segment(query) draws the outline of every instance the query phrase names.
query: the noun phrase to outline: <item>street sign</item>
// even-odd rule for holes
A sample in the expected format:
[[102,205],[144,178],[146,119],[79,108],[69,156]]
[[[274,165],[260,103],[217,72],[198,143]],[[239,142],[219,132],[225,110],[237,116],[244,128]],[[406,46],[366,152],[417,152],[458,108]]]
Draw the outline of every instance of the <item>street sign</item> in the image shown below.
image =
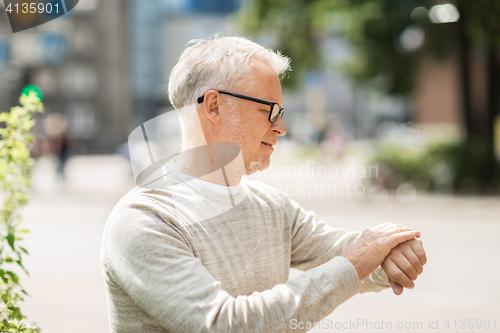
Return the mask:
[[64,34],[58,33],[52,33],[40,33],[37,38],[37,48],[40,55],[40,59],[42,63],[50,65],[55,65],[59,64],[65,60],[68,52],[68,43],[66,38]]
[[10,44],[8,40],[4,39],[0,39],[0,66],[4,64],[8,63],[8,62],[10,58]]

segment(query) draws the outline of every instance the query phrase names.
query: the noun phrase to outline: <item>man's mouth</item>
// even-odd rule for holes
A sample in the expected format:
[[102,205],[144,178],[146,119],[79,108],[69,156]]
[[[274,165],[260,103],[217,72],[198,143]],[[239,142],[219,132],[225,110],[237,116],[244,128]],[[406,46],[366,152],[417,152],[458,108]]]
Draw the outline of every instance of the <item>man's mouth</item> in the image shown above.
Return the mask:
[[263,143],[265,145],[267,145],[271,147],[273,146],[269,143],[265,142],[260,142]]

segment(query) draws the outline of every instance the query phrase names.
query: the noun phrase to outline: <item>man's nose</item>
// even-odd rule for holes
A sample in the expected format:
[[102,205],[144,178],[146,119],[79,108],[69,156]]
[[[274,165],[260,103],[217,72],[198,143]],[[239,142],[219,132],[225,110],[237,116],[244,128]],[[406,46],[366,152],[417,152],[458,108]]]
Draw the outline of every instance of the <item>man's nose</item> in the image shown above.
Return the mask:
[[278,117],[278,118],[274,124],[272,124],[272,130],[278,134],[278,136],[284,136],[287,132],[287,128],[280,114]]

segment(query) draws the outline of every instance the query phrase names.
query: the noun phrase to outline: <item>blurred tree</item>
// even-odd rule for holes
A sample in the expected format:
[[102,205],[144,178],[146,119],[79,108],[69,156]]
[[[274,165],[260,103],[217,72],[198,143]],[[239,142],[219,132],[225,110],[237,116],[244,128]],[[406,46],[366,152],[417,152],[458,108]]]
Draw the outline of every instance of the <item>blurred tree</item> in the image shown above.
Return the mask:
[[[430,55],[443,60],[452,53],[459,53],[461,78],[462,114],[469,141],[476,145],[480,142],[484,149],[491,151],[491,159],[485,172],[491,180],[494,175],[495,164],[493,156],[493,119],[500,114],[500,67],[499,63],[500,33],[500,1],[496,0],[284,0],[250,0],[240,13],[240,21],[245,30],[251,34],[262,33],[270,34],[276,42],[276,48],[293,59],[293,75],[282,83],[287,86],[295,87],[306,72],[322,67],[321,50],[321,40],[329,35],[337,35],[346,39],[353,48],[353,57],[342,67],[357,84],[372,80],[378,88],[390,94],[409,96],[414,88],[414,75],[421,57]],[[470,69],[470,56],[472,49],[478,47],[486,50],[487,96],[487,121],[482,121],[471,104]],[[432,21],[428,11],[435,5],[449,3],[453,3],[458,10],[459,18],[443,25]]]
[[[413,89],[412,70],[415,59],[423,52],[431,52],[436,56],[442,58],[455,46],[464,44],[468,48],[472,42],[494,48],[500,46],[500,19],[500,0],[456,0],[461,18],[456,23],[442,24],[433,24],[428,17],[428,8],[443,1],[433,0],[251,0],[242,9],[239,15],[242,26],[250,33],[264,32],[276,37],[276,47],[293,60],[294,75],[284,84],[295,85],[304,73],[321,66],[320,40],[328,34],[339,35],[347,39],[354,48],[354,58],[349,63],[346,69],[356,81],[361,82],[382,76],[388,79],[387,92],[397,94],[407,94]],[[404,41],[405,31],[412,38],[409,28],[425,30],[425,42],[421,47]]]

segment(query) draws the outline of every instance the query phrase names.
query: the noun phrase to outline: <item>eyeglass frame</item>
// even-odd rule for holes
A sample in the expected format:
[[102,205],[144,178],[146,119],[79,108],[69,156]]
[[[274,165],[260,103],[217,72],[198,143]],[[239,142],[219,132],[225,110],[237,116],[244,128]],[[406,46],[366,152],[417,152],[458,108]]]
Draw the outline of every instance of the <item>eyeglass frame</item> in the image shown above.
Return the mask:
[[[278,104],[278,103],[266,101],[264,100],[251,97],[239,94],[229,92],[225,91],[220,91],[216,90],[217,92],[239,98],[255,102],[262,104],[269,105],[270,107],[269,115],[267,120],[273,124],[277,121],[277,120],[280,115],[283,119],[285,109]],[[278,105],[279,109],[278,113],[275,118],[273,122],[271,118],[271,117],[274,106],[274,105]],[[198,97],[197,101],[200,105],[204,100],[205,95]]]

